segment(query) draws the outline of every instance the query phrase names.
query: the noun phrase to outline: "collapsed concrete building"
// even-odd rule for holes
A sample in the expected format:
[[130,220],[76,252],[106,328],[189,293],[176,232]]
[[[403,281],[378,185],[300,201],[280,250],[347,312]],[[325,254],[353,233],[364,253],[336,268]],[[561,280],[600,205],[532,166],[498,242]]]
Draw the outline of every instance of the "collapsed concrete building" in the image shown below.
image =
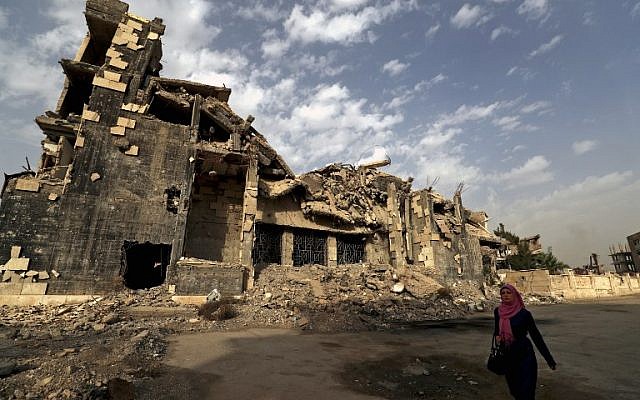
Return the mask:
[[128,13],[128,4],[115,0],[87,0],[85,15],[89,31],[73,60],[60,60],[66,81],[55,110],[35,118],[45,137],[38,169],[5,176],[0,207],[0,263],[2,270],[1,294],[80,294],[109,292],[126,287],[134,289],[165,285],[178,294],[205,294],[215,288],[226,294],[237,294],[248,288],[263,265],[347,264],[364,263],[419,270],[444,280],[475,279],[495,263],[497,251],[505,243],[487,229],[487,214],[463,208],[460,187],[451,201],[430,189],[412,190],[411,182],[381,171],[376,164],[357,167],[337,163],[297,176],[253,126],[251,115],[243,119],[227,105],[231,89],[160,77],[161,41],[165,28],[160,18],[150,20]]

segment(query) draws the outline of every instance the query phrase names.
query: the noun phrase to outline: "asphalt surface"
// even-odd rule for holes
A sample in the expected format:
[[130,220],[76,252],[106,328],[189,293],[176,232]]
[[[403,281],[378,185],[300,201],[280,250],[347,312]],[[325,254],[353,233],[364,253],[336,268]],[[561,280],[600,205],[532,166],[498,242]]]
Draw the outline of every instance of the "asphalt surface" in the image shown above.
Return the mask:
[[[146,385],[144,398],[253,399],[476,399],[509,399],[505,381],[484,369],[492,332],[492,314],[488,312],[460,321],[430,322],[401,326],[389,332],[321,334],[279,329],[257,329],[220,333],[204,333],[171,337],[169,351],[164,370]],[[639,364],[640,295],[602,301],[529,307],[547,344],[558,363],[557,371],[551,371],[539,355],[538,399],[613,399],[628,400],[640,398]]]

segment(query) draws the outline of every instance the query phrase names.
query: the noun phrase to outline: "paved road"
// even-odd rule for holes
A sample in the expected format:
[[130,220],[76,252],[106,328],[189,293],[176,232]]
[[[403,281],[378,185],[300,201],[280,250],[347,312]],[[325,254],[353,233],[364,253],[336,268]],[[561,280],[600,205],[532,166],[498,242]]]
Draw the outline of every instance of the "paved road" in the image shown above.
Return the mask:
[[[255,329],[234,332],[185,335],[172,338],[165,372],[147,384],[145,398],[272,399],[486,399],[509,399],[503,379],[487,372],[484,367],[492,328],[491,314],[485,313],[460,322],[428,323],[389,332],[370,332],[351,334],[309,334],[291,330]],[[640,398],[639,368],[640,364],[640,297],[634,296],[597,303],[567,304],[530,307],[547,343],[558,362],[558,370],[550,371],[540,356],[538,399],[615,399],[628,400]]]

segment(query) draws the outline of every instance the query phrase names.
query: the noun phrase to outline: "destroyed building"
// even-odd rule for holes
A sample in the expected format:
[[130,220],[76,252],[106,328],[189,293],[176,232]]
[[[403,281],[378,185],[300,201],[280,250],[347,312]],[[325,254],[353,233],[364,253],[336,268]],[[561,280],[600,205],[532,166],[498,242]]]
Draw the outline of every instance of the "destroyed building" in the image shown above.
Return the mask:
[[73,60],[60,60],[66,79],[56,109],[35,118],[44,135],[43,152],[37,170],[5,175],[0,206],[0,262],[3,274],[1,294],[58,294],[103,293],[127,287],[134,289],[165,285],[178,294],[206,294],[214,287],[227,294],[238,294],[250,286],[263,265],[347,264],[362,263],[417,270],[445,280],[481,278],[483,267],[492,266],[504,241],[486,229],[487,214],[463,208],[460,187],[451,201],[431,189],[412,190],[412,182],[381,171],[376,164],[357,167],[337,163],[297,176],[252,124],[253,116],[240,117],[227,104],[232,89],[160,77],[164,26],[160,18],[150,20],[128,13],[128,4],[115,0],[87,0],[85,15],[89,31]]

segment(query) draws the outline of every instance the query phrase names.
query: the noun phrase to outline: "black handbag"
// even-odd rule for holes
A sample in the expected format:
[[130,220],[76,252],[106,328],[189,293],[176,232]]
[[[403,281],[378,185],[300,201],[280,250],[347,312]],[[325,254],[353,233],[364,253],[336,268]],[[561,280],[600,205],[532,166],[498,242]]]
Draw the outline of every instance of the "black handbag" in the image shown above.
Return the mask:
[[506,371],[506,357],[505,352],[503,346],[498,344],[494,335],[490,352],[487,362],[487,369],[494,373],[498,375],[504,375]]

